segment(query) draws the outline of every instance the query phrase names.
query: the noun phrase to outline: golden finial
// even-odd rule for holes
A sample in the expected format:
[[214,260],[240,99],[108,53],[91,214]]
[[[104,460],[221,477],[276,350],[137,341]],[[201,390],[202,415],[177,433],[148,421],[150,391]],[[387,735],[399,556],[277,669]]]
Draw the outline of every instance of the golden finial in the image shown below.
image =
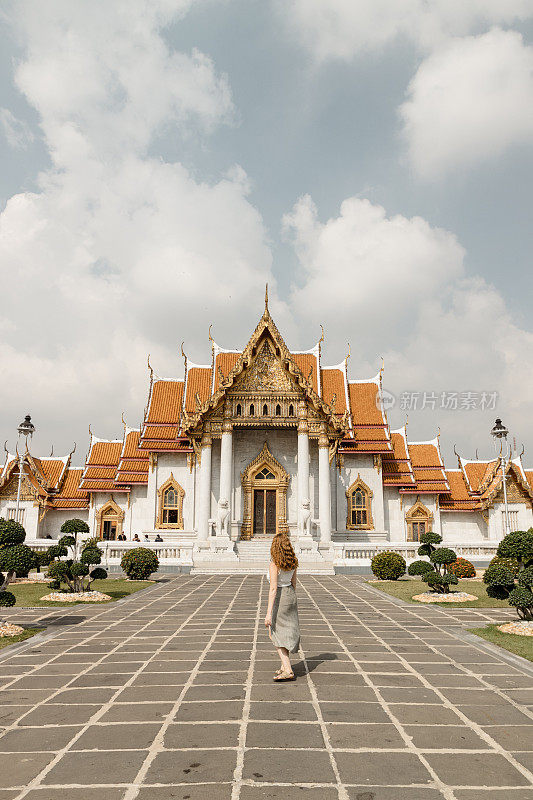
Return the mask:
[[93,435],[91,428],[91,427],[90,423],[88,429],[90,437],[94,436]]
[[74,446],[72,450],[69,455],[69,460],[75,452],[77,447],[76,441],[75,443],[74,441]]
[[351,346],[349,342],[348,343],[348,353],[345,359],[345,361],[346,363],[351,356]]
[[211,333],[211,330],[213,326],[214,325],[210,324],[208,333],[209,341],[211,341],[214,345],[214,340]]
[[53,457],[54,447],[52,443],[52,445],[50,454],[49,458]]
[[150,354],[148,354],[147,361],[148,368],[152,378],[153,376],[153,369],[150,362]]
[[265,311],[268,311],[268,281],[265,286]]
[[125,429],[127,428],[127,424],[124,418],[124,412],[122,412],[121,419],[123,425]]
[[319,341],[319,346],[325,339],[324,326],[321,324],[320,323],[321,333],[321,337]]

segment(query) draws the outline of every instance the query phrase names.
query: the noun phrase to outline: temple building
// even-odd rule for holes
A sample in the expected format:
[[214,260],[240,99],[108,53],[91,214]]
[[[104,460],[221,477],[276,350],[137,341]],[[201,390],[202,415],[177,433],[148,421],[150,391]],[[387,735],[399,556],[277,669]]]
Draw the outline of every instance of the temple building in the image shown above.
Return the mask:
[[302,561],[331,563],[336,543],[397,545],[418,541],[423,531],[441,532],[445,543],[470,545],[495,544],[504,536],[503,465],[505,470],[510,530],[533,526],[533,470],[524,469],[520,456],[509,460],[471,461],[458,457],[457,469],[445,468],[437,438],[422,442],[409,442],[405,427],[391,432],[381,399],[382,370],[370,380],[350,379],[347,358],[332,367],[322,364],[321,340],[308,351],[290,351],[272,319],[266,301],[264,313],[244,350],[224,350],[210,337],[211,363],[197,366],[184,356],[184,379],[159,378],[151,368],[147,402],[141,425],[133,429],[124,424],[121,437],[111,441],[91,434],[86,463],[80,468],[72,466],[72,456],[39,458],[28,452],[22,455],[7,453],[0,477],[0,517],[15,518],[20,466],[23,472],[18,516],[30,539],[58,538],[63,521],[75,517],[87,520],[92,535],[108,541],[139,539],[188,544],[194,564],[225,564],[241,560],[254,542],[268,542],[276,530],[289,532]]

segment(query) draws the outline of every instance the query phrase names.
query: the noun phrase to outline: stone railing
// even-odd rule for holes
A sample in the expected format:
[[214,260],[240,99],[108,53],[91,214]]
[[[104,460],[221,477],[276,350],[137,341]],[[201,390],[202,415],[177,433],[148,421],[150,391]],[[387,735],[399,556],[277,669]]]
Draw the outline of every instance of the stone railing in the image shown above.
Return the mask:
[[[156,553],[161,566],[184,566],[193,567],[193,554],[194,541],[157,542],[111,541],[100,541],[99,546],[102,551],[102,566],[106,568],[119,566],[124,553],[137,547],[145,547]],[[45,551],[51,546],[57,544],[57,540],[43,539],[36,539],[32,540],[26,539],[25,543],[34,550]]]
[[[393,551],[403,556],[407,563],[422,558],[417,552],[420,544],[415,542],[387,543],[363,543],[359,544],[346,542],[341,543],[335,542],[333,546],[334,552],[334,564],[340,566],[369,566],[373,557],[382,551]],[[452,548],[457,556],[476,561],[490,561],[496,554],[498,543],[467,544],[455,543],[445,543],[441,546]]]

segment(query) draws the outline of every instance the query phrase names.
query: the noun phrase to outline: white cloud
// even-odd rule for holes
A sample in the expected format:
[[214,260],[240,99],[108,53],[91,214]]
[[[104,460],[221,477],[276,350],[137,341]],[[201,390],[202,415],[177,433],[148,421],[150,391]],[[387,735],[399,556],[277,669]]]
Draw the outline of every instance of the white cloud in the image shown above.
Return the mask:
[[[376,372],[381,354],[385,357],[385,387],[399,397],[402,392],[420,392],[419,407],[423,392],[499,392],[498,409],[519,438],[528,436],[533,377],[533,332],[519,328],[497,290],[479,277],[467,277],[464,265],[464,250],[451,233],[433,227],[420,217],[388,216],[383,208],[367,201],[351,197],[342,203],[339,216],[322,223],[311,197],[302,197],[285,219],[285,228],[294,245],[300,267],[300,284],[292,290],[292,306],[309,336],[313,334],[317,314],[327,322],[326,345],[351,337],[352,357],[349,370],[353,378],[366,378]],[[438,407],[430,412],[411,412],[410,439],[432,438],[438,425],[442,425],[443,441],[448,460],[454,440],[470,455],[479,444],[481,453],[489,448],[488,425],[495,412],[445,412]],[[389,415],[393,424],[403,424],[406,412],[397,408]],[[336,364],[344,353],[327,348],[326,361]]]
[[147,155],[148,146],[164,127],[175,136],[204,136],[217,125],[231,120],[233,107],[227,78],[217,73],[211,59],[197,51],[187,54],[171,51],[162,36],[164,27],[188,9],[190,2],[143,0],[73,4],[64,0],[44,4],[29,1],[14,6],[14,22],[25,53],[14,79],[38,114],[53,165],[38,177],[38,190],[11,196],[0,218],[0,277],[3,288],[0,314],[2,377],[2,419],[7,436],[22,413],[33,412],[43,440],[56,438],[56,451],[67,446],[72,436],[85,441],[88,421],[102,435],[120,433],[120,411],[124,408],[131,424],[139,422],[147,391],[146,354],[151,351],[153,364],[161,374],[180,374],[179,340],[186,337],[188,355],[196,361],[211,358],[206,328],[211,320],[223,345],[233,332],[254,327],[260,312],[265,280],[271,279],[271,258],[261,217],[248,200],[248,178],[240,166],[230,167],[226,175],[206,183],[196,179],[181,163],[167,163]]
[[3,131],[8,144],[14,149],[24,149],[34,140],[34,136],[28,124],[24,121],[19,119],[7,108],[0,108],[0,125]]
[[411,163],[419,174],[427,178],[443,173],[448,169],[467,167],[500,155],[508,148],[514,145],[533,141],[533,48],[525,45],[520,33],[495,29],[480,36],[451,40],[423,61],[408,88],[408,98],[400,110]]
[[277,0],[276,6],[290,28],[319,62],[334,59],[349,60],[357,54],[381,49],[400,37],[410,40],[423,49],[430,49],[450,36],[462,36],[492,24],[507,24],[532,17],[533,11],[529,0],[434,0],[430,3],[424,0],[329,0]]

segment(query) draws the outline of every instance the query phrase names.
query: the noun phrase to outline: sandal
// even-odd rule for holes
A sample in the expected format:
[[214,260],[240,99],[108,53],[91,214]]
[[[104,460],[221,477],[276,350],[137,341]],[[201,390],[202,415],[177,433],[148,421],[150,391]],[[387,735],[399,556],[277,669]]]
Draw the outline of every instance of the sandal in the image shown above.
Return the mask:
[[296,680],[293,672],[278,671],[273,679],[276,682],[280,682]]

